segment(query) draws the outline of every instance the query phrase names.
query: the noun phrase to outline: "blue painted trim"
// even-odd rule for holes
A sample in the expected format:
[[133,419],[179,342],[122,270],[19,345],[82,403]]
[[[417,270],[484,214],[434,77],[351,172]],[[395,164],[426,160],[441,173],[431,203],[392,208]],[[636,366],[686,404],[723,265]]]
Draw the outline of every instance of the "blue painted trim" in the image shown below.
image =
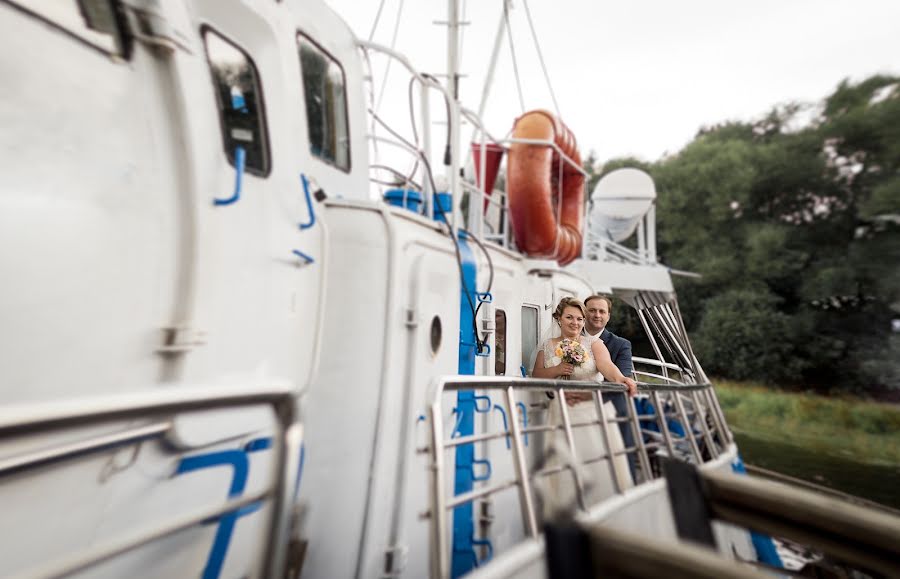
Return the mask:
[[507,432],[506,439],[506,445],[507,449],[511,449],[511,445],[507,417],[504,407],[497,405],[493,409],[500,411],[502,418],[504,431]]
[[[237,498],[244,493],[249,471],[249,463],[246,452],[232,449],[183,458],[176,469],[175,476],[203,469],[222,466],[232,466],[232,478],[228,493],[228,499]],[[237,519],[244,514],[243,509],[217,516],[218,526],[210,553],[202,574],[202,579],[218,579],[221,573],[226,554]]]
[[299,250],[295,249],[291,251],[294,255],[304,260],[305,264],[310,264],[315,263],[315,259],[311,256]]
[[219,198],[214,198],[213,202],[215,206],[224,206],[233,204],[239,200],[242,188],[242,180],[245,169],[246,153],[243,147],[239,146],[235,148],[234,156],[235,162],[235,186],[231,197],[223,199]]
[[299,495],[302,477],[305,461],[305,443],[302,443],[300,449],[300,454],[298,470],[295,485],[294,497],[295,501]]
[[266,437],[252,440],[244,445],[244,451],[248,453],[272,449],[273,441],[271,437]]
[[[465,234],[460,234],[459,246],[462,274],[460,293],[459,346],[458,373],[462,375],[471,375],[475,374],[476,338],[471,303],[477,303],[477,291],[476,284],[477,268],[473,252],[466,240]],[[466,574],[476,566],[476,559],[473,545],[474,531],[474,505],[470,503],[454,508],[453,513],[453,534],[451,568],[451,576],[455,578]],[[474,488],[474,478],[472,468],[475,460],[474,453],[474,444],[457,445],[455,452],[455,469],[454,494],[459,495],[469,492]],[[460,391],[457,396],[457,406],[458,418],[454,433],[458,432],[460,436],[470,435],[474,433],[474,419],[477,403],[474,391]]]
[[475,566],[478,567],[485,563],[486,563],[493,559],[494,551],[492,543],[489,539],[472,539],[473,546],[485,546],[488,548],[488,552],[485,558],[480,560],[476,560]]
[[[472,472],[472,480],[477,482],[481,482],[486,481],[490,479],[492,475],[492,465],[489,459],[473,459],[470,469]],[[475,465],[485,465],[485,472],[480,476],[475,476]]]
[[312,227],[316,224],[316,219],[307,177],[301,173],[300,176],[305,196],[306,203],[307,205],[309,218],[307,222],[299,224],[299,229],[304,230]]
[[[758,561],[777,568],[784,568],[784,564],[779,555],[771,537],[765,534],[750,530],[751,540],[757,555]],[[746,475],[746,469],[741,456],[739,454],[732,463],[732,471],[739,474]]]

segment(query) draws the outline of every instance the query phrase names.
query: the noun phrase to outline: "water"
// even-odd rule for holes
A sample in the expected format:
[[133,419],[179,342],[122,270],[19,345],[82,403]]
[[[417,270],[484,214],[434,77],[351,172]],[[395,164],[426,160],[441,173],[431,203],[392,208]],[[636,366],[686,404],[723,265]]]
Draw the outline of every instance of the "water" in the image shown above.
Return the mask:
[[735,439],[742,456],[746,463],[805,480],[886,505],[900,510],[900,465],[880,465],[857,462],[845,457],[830,455],[782,442],[761,439],[742,433],[734,432]]

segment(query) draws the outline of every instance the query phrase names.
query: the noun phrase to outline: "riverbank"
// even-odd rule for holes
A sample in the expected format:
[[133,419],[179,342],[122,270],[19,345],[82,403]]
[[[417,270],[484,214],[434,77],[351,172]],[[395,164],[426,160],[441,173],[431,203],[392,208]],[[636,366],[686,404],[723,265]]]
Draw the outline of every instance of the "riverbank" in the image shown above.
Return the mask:
[[722,408],[733,431],[748,434],[756,439],[792,444],[816,452],[860,462],[888,465],[900,465],[900,405],[869,402],[851,398],[826,397],[810,394],[786,392],[758,385],[713,379]]

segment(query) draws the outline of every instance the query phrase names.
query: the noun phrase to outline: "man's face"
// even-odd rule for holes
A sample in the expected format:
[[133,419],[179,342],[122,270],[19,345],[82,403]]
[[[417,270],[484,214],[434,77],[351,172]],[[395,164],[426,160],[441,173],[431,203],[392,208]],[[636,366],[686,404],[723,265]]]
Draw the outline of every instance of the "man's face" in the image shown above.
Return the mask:
[[595,334],[604,329],[608,322],[610,317],[609,307],[605,299],[596,298],[591,300],[586,304],[587,316],[585,323],[586,330],[591,334]]

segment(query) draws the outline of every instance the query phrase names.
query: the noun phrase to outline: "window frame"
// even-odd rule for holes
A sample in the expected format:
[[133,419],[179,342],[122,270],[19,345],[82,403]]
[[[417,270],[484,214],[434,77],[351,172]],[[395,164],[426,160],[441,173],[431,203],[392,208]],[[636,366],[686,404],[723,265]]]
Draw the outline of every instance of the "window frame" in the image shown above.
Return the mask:
[[[25,15],[41,22],[62,33],[86,47],[96,51],[115,62],[123,63],[129,61],[133,52],[133,41],[121,3],[117,0],[107,0],[113,14],[116,33],[112,38],[116,49],[109,49],[69,26],[37,11],[25,5],[19,0],[0,0],[1,3]],[[82,0],[70,0],[75,4],[83,19],[85,18]],[[85,19],[84,26],[85,30],[93,30],[88,27]]]
[[[338,170],[348,174],[353,170],[353,159],[351,139],[348,90],[346,70],[340,60],[327,50],[309,34],[297,28],[295,35],[303,101],[307,127],[307,136],[311,156],[315,159]],[[343,112],[347,129],[347,166],[343,167],[336,162],[315,153],[313,149],[313,144],[309,134],[311,126],[309,116],[309,110],[306,100],[306,85],[302,60],[300,56],[301,38],[316,48],[340,69],[344,92]]]
[[[523,367],[529,362],[532,354],[536,355],[537,350],[540,345],[541,335],[541,308],[538,304],[522,303],[520,309],[520,329],[521,363]],[[523,314],[526,309],[534,311],[535,341],[531,346],[527,356],[524,342],[525,334],[524,330],[525,326],[526,316]],[[526,375],[530,376],[533,369],[525,367]]]
[[[507,376],[508,346],[507,338],[508,318],[505,310],[497,308],[494,312],[494,333],[494,376]],[[501,371],[498,372],[498,368],[501,364],[498,356],[502,353],[503,357]],[[502,316],[502,335],[501,332],[501,325],[499,321]]]
[[241,45],[208,23],[200,25],[200,38],[212,85],[220,128],[220,136],[222,143],[222,148],[229,164],[236,169],[233,150],[228,150],[226,138],[228,128],[225,123],[224,104],[220,101],[218,84],[215,78],[206,43],[206,33],[213,33],[222,40],[236,49],[246,57],[253,71],[259,95],[257,99],[259,117],[263,134],[261,140],[263,151],[263,157],[266,162],[263,170],[248,166],[245,161],[244,172],[263,178],[267,178],[271,175],[274,163],[272,158],[263,84],[259,68],[249,52]]

